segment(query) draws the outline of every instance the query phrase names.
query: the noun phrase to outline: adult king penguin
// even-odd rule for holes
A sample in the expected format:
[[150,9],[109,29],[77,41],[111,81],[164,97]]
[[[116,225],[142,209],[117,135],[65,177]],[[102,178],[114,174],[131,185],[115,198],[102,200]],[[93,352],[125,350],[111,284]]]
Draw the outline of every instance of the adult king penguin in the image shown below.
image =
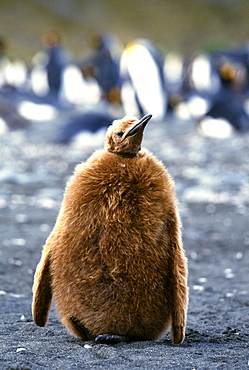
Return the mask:
[[144,128],[152,116],[148,115],[139,120],[134,117],[125,117],[121,120],[114,121],[107,131],[105,150],[98,150],[84,163],[77,166],[74,174],[67,186],[62,205],[56,224],[44,247],[41,259],[37,267],[34,281],[32,310],[35,323],[40,326],[46,326],[52,296],[54,296],[56,306],[62,322],[73,333],[84,340],[94,340],[98,342],[113,343],[121,341],[154,340],[161,338],[169,328],[173,344],[179,344],[184,340],[188,297],[187,278],[187,263],[182,246],[180,224],[173,183],[162,163],[146,150],[140,150]]

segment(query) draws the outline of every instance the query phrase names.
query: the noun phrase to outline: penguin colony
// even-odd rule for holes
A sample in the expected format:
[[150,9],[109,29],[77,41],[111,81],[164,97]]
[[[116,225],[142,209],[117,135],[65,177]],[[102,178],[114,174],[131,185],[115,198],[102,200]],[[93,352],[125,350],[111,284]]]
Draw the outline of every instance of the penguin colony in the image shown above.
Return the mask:
[[55,225],[43,249],[42,256],[35,273],[33,292],[32,312],[35,323],[39,326],[46,326],[51,302],[53,296],[62,323],[74,334],[84,340],[94,340],[101,343],[114,343],[122,341],[158,340],[170,329],[173,344],[179,344],[184,340],[188,299],[187,276],[187,263],[181,240],[181,226],[177,208],[173,182],[162,163],[146,150],[141,149],[144,128],[152,116],[147,115],[141,119],[126,116],[121,120],[114,121],[107,131],[105,149],[96,151],[86,162],[77,166],[73,176],[67,185],[62,205]]

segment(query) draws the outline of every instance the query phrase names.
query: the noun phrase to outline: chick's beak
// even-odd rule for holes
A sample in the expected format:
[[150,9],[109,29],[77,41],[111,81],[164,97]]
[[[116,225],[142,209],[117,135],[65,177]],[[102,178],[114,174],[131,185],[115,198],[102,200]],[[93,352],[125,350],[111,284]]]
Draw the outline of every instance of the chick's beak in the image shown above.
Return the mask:
[[149,121],[152,117],[152,115],[151,114],[147,114],[137,122],[125,136],[125,138],[128,137],[132,136],[139,132],[140,130],[144,130],[145,127]]

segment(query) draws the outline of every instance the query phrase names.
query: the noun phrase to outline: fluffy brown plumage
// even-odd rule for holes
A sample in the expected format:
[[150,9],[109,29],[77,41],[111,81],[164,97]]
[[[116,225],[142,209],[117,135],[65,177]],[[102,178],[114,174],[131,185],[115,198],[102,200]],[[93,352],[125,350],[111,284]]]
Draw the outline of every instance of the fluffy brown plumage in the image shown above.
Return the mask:
[[62,321],[74,334],[85,340],[94,338],[107,340],[155,340],[161,337],[167,329],[171,328],[172,343],[179,344],[184,340],[188,297],[187,278],[187,262],[182,248],[180,224],[173,183],[162,163],[146,150],[140,150],[144,127],[152,116],[148,115],[139,121],[133,117],[126,117],[119,121],[114,121],[107,131],[106,148],[96,152],[84,163],[77,166],[74,174],[67,186],[62,206],[55,225],[43,249],[43,253],[35,274],[32,307],[34,320],[38,326],[46,326],[52,295]]

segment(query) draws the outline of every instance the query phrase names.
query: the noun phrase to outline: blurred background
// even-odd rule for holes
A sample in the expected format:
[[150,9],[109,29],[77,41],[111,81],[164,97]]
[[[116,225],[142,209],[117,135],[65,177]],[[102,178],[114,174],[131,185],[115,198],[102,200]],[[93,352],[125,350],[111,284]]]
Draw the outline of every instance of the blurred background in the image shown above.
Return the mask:
[[[192,119],[204,133],[214,124],[217,136],[218,132],[217,119],[222,136],[229,136],[232,130],[247,132],[249,128],[249,45],[248,39],[249,2],[245,0],[153,0],[129,0],[125,1],[105,0],[92,1],[80,0],[0,0],[0,93],[1,97],[0,116],[4,121],[0,127],[7,126],[12,128],[17,124],[5,119],[6,101],[2,105],[4,97],[13,99],[15,92],[17,114],[26,119],[37,119],[37,109],[34,117],[31,113],[31,106],[26,104],[26,100],[36,103],[53,105],[57,109],[81,109],[81,116],[68,122],[70,127],[56,137],[55,142],[66,143],[77,132],[83,130],[97,131],[100,127],[109,125],[112,120],[126,114],[139,116],[143,114],[152,113],[154,118],[161,121],[172,114],[182,119]],[[97,115],[83,115],[101,102],[101,112]],[[24,125],[21,118],[17,126]]]
[[107,31],[116,34],[124,44],[137,37],[149,38],[154,41],[165,51],[172,48],[187,54],[197,51],[213,51],[218,48],[231,47],[247,41],[249,36],[248,26],[249,22],[249,2],[245,0],[152,0],[128,0],[124,1],[106,0],[21,0],[0,0],[0,8],[1,34],[9,40],[9,55],[13,57],[22,57],[29,63],[40,46],[40,39],[47,32],[53,30],[62,31],[66,38],[67,45],[77,58],[88,48],[87,37],[92,31]]

